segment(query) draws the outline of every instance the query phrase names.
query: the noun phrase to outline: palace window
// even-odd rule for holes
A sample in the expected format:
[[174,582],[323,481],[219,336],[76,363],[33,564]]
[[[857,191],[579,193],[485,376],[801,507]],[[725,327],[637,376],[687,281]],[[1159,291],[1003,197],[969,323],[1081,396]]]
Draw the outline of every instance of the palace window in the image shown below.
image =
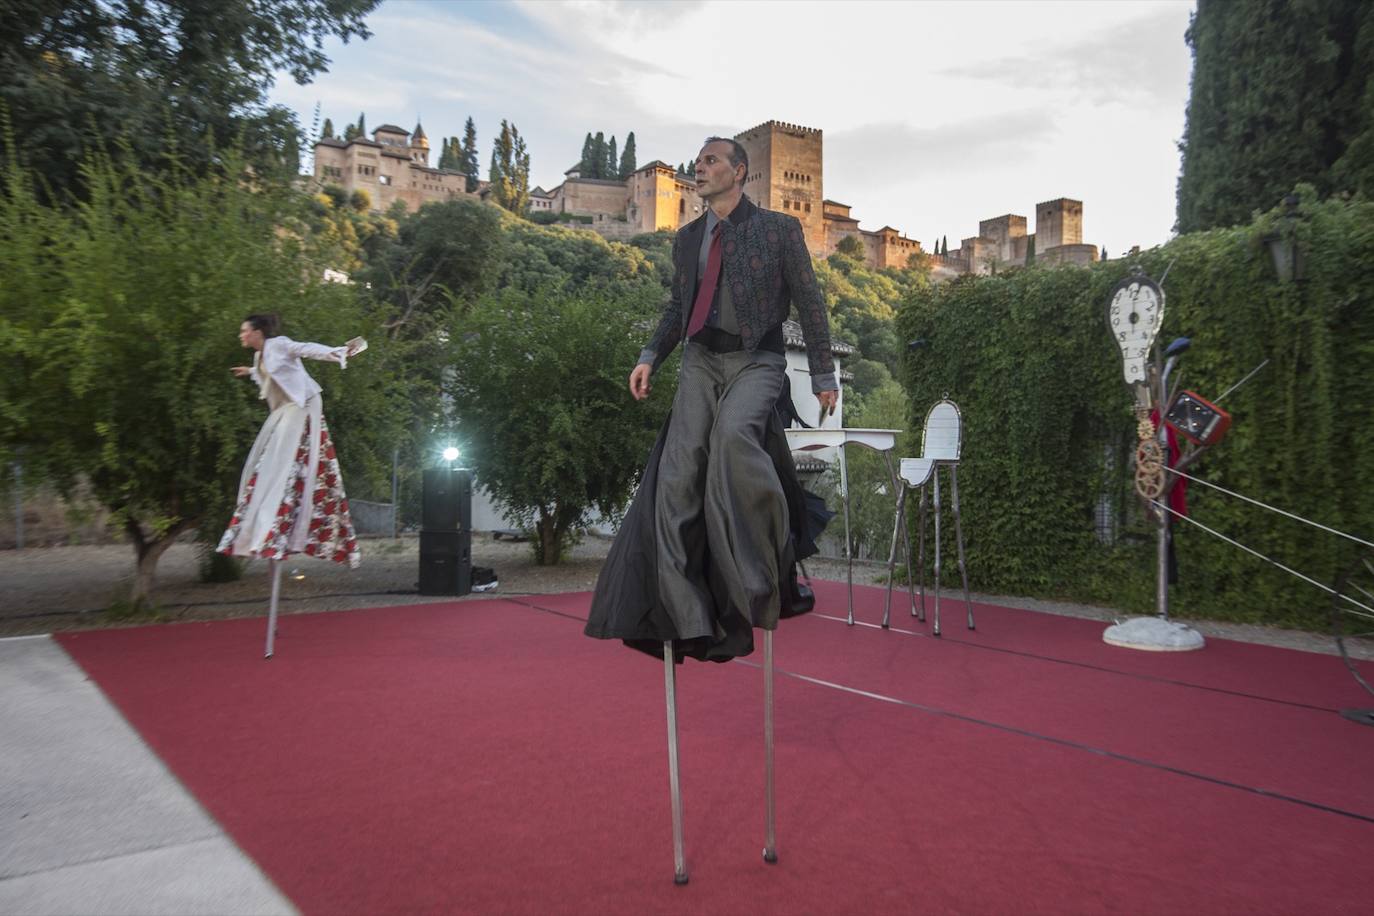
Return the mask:
[[386,175],[380,175],[378,179],[379,183],[383,185],[391,185],[391,180],[390,176]]

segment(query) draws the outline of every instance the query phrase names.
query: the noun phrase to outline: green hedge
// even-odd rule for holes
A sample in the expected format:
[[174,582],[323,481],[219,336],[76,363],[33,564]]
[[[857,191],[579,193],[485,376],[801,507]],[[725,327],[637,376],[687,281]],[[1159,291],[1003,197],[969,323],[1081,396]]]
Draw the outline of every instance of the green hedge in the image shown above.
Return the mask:
[[[1309,188],[1300,188],[1296,220],[1271,211],[1246,226],[1187,235],[1134,257],[1083,268],[1028,268],[988,277],[967,277],[910,295],[897,317],[904,339],[926,338],[930,345],[906,356],[902,381],[911,399],[911,428],[917,431],[929,406],[945,392],[959,404],[965,421],[960,483],[971,586],[978,590],[1104,602],[1133,611],[1153,610],[1154,535],[1133,492],[1134,419],[1118,352],[1104,325],[1108,293],[1135,263],[1156,279],[1168,269],[1162,342],[1188,335],[1193,347],[1180,361],[1184,387],[1214,399],[1267,357],[1270,364],[1222,404],[1235,418],[1230,434],[1192,469],[1194,475],[1366,539],[1374,533],[1374,204],[1364,201],[1317,201]],[[1327,594],[1186,523],[1178,523],[1176,537],[1181,579],[1171,592],[1172,610],[1189,616],[1310,626],[1325,620]],[[1328,584],[1354,556],[1350,543],[1196,485],[1188,497],[1193,518]],[[1275,233],[1294,238],[1302,255],[1303,279],[1279,283],[1265,239]],[[1104,493],[1118,522],[1117,540],[1108,546],[1096,537],[1094,511]],[[944,580],[957,582],[957,568],[947,561]]]

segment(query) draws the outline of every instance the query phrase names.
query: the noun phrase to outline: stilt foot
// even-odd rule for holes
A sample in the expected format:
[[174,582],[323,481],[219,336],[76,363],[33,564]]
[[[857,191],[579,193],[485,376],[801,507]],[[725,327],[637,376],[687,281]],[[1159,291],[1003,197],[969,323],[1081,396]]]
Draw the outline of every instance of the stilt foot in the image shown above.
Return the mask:
[[771,864],[776,864],[778,861],[777,853],[774,849],[763,849],[763,858],[766,863]]
[[680,873],[674,875],[674,884],[679,886],[688,884],[689,878],[686,873]]

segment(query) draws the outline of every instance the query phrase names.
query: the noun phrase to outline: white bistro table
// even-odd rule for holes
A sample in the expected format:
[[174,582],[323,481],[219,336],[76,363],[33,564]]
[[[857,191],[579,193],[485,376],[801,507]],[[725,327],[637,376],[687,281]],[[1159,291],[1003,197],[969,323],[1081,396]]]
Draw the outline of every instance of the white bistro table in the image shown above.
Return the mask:
[[848,597],[848,624],[854,624],[852,585],[852,557],[850,547],[850,506],[845,445],[858,444],[883,453],[887,466],[890,484],[895,492],[900,492],[893,466],[892,454],[902,430],[892,429],[859,428],[790,428],[785,430],[790,450],[795,451],[812,451],[827,448],[837,448],[841,479],[841,493],[844,512],[845,534],[845,556],[847,563]]

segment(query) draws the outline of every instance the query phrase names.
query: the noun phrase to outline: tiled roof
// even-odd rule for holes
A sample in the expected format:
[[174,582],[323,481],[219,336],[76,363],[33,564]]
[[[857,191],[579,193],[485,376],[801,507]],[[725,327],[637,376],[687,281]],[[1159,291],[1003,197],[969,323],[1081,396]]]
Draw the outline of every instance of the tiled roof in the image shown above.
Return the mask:
[[384,132],[390,132],[397,133],[409,136],[410,132],[398,126],[390,124],[384,124],[372,130],[372,133]]
[[816,473],[825,471],[831,466],[827,463],[804,452],[793,452],[792,456],[795,467],[798,473]]
[[[783,322],[784,341],[787,348],[795,350],[805,350],[805,345],[800,324],[796,320],[789,319]],[[857,352],[856,348],[849,344],[842,341],[832,340],[831,350],[833,354],[845,356],[853,354]]]

